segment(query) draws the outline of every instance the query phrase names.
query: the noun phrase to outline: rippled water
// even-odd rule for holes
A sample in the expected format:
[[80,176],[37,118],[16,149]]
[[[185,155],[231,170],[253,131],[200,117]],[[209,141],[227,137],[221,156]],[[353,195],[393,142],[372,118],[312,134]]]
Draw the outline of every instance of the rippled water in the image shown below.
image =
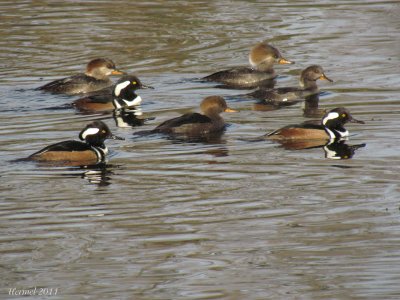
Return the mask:
[[[8,1],[0,4],[0,65],[1,145],[0,228],[0,299],[18,299],[9,290],[51,288],[58,293],[52,299],[399,299],[400,262],[399,159],[399,120],[400,6],[397,1],[258,1],[224,1],[88,1],[83,3],[59,1]],[[300,70],[311,64],[321,64],[334,83],[321,82],[320,107],[327,108],[345,106],[366,125],[350,125],[350,145],[367,144],[356,151],[352,159],[332,160],[326,158],[323,149],[287,150],[271,142],[249,142],[245,140],[291,123],[305,121],[300,105],[273,111],[254,111],[253,102],[236,97],[241,91],[215,88],[213,84],[192,80],[229,66],[246,65],[249,47],[262,40],[268,40],[296,65],[275,67],[279,75],[277,86],[297,85]],[[99,56],[112,58],[120,69],[136,74],[155,89],[141,91],[144,115],[157,117],[139,129],[151,129],[164,120],[197,108],[202,97],[222,94],[239,113],[223,115],[230,125],[219,143],[177,143],[159,136],[134,138],[132,133],[138,129],[116,127],[111,115],[82,115],[72,109],[54,109],[77,98],[45,94],[32,90],[43,83],[81,71],[89,59]],[[10,162],[61,140],[75,138],[85,124],[94,119],[103,119],[115,134],[126,137],[126,141],[107,141],[111,154],[107,168],[85,169]]]

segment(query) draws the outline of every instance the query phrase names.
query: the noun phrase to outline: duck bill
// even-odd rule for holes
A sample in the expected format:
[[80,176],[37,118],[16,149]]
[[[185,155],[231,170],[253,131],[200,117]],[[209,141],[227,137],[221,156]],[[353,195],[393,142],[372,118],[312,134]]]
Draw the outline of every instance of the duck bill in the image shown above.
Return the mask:
[[152,86],[141,84],[141,89],[154,89],[154,87]]
[[279,64],[294,64],[295,62],[290,61],[282,57],[282,59],[281,57],[278,61]]
[[235,113],[233,112],[238,112],[238,110],[234,110],[234,109],[228,107],[228,108],[225,109],[224,112]]
[[118,70],[113,70],[111,73],[111,75],[126,75],[126,73],[122,71]]
[[326,80],[330,82],[333,82],[333,80],[329,78],[324,74],[323,74],[318,78],[321,80]]
[[351,118],[347,121],[351,123],[365,124],[365,122],[360,120],[358,120],[352,117],[349,117]]
[[112,134],[107,137],[108,139],[119,140],[125,140],[125,138],[121,137],[120,137]]

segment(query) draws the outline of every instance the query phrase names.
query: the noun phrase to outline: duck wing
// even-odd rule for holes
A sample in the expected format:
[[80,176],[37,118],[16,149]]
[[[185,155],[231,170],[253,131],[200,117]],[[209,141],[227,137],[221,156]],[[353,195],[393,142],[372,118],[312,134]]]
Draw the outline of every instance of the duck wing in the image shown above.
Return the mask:
[[253,87],[261,85],[266,81],[269,82],[277,76],[273,73],[263,72],[247,67],[236,67],[218,72],[216,72],[203,78],[203,80],[223,83],[228,85],[232,85],[244,87]]
[[30,156],[31,157],[36,156],[34,155],[42,154],[49,151],[55,152],[60,151],[64,152],[81,151],[92,150],[91,146],[86,143],[85,143],[78,141],[72,140],[68,140],[70,141],[65,141],[50,145],[35,153]]
[[213,121],[208,117],[199,113],[188,113],[178,117],[174,118],[166,121],[162,123],[153,130],[153,132],[163,132],[168,131],[172,128],[174,128],[189,124],[210,123]]

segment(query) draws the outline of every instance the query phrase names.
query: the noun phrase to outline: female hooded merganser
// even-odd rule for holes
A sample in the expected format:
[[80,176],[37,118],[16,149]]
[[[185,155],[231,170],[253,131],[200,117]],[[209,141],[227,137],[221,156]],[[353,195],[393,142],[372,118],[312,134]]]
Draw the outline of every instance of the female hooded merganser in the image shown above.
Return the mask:
[[265,42],[263,42],[255,45],[251,50],[249,56],[249,60],[251,67],[239,67],[217,72],[203,78],[204,80],[209,81],[219,82],[229,87],[246,88],[252,88],[262,86],[271,86],[271,81],[277,76],[273,68],[273,64],[292,64],[294,63],[283,58],[279,50]]
[[290,125],[274,131],[265,136],[269,139],[281,141],[294,140],[339,140],[349,136],[349,132],[343,127],[347,122],[364,124],[364,122],[355,119],[346,108],[340,107],[331,110],[325,114],[321,121],[320,125],[309,123],[309,122],[297,125]]
[[332,82],[334,81],[326,76],[322,67],[318,65],[311,65],[302,71],[299,82],[300,87],[285,87],[273,89],[259,89],[247,95],[256,98],[262,101],[257,104],[268,104],[280,106],[285,106],[297,103],[302,99],[312,95],[318,94],[319,90],[317,84],[317,80],[326,80]]
[[80,73],[66,78],[55,80],[36,89],[55,93],[72,95],[76,94],[93,92],[107,87],[111,86],[112,82],[109,78],[110,75],[119,75],[124,73],[116,69],[114,62],[109,59],[103,58],[98,58],[90,61],[87,65],[85,73]]
[[83,165],[91,165],[104,162],[107,154],[108,154],[108,150],[104,143],[105,139],[114,139],[123,140],[123,138],[113,135],[106,124],[101,121],[94,121],[86,126],[79,134],[79,138],[85,142],[70,140],[61,142],[48,146],[41,150],[29,156],[27,159],[43,162],[54,162],[64,163],[68,162]]
[[85,112],[94,112],[105,111],[115,109],[120,109],[124,107],[131,107],[140,105],[143,99],[134,92],[138,89],[146,89],[150,88],[153,89],[153,87],[142,84],[140,80],[135,75],[126,75],[119,79],[112,89],[108,88],[103,89],[88,96],[74,101],[72,105],[79,110]]
[[142,131],[135,134],[148,134],[161,133],[176,137],[201,138],[206,138],[210,135],[222,133],[224,130],[226,125],[223,119],[219,114],[223,112],[236,112],[236,111],[228,107],[224,99],[219,96],[208,96],[201,102],[200,107],[203,114],[197,113],[188,113],[176,118],[168,120],[162,123],[154,129],[149,131]]

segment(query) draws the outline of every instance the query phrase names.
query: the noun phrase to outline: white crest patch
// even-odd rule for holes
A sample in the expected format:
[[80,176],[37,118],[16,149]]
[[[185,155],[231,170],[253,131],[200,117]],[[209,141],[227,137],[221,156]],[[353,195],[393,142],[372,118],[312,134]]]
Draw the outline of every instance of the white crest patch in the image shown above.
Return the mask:
[[124,103],[126,103],[126,106],[135,106],[141,104],[142,100],[143,99],[139,96],[136,97],[136,98],[130,101],[123,99]]
[[87,139],[85,138],[89,135],[93,135],[96,134],[101,130],[98,128],[89,128],[85,130],[82,134],[82,138],[85,139]]
[[323,125],[327,125],[325,124],[330,120],[337,119],[339,116],[340,115],[336,112],[330,112],[323,120]]
[[117,96],[119,96],[121,92],[121,90],[127,87],[130,83],[130,81],[125,81],[121,83],[117,84],[114,90],[114,94]]

